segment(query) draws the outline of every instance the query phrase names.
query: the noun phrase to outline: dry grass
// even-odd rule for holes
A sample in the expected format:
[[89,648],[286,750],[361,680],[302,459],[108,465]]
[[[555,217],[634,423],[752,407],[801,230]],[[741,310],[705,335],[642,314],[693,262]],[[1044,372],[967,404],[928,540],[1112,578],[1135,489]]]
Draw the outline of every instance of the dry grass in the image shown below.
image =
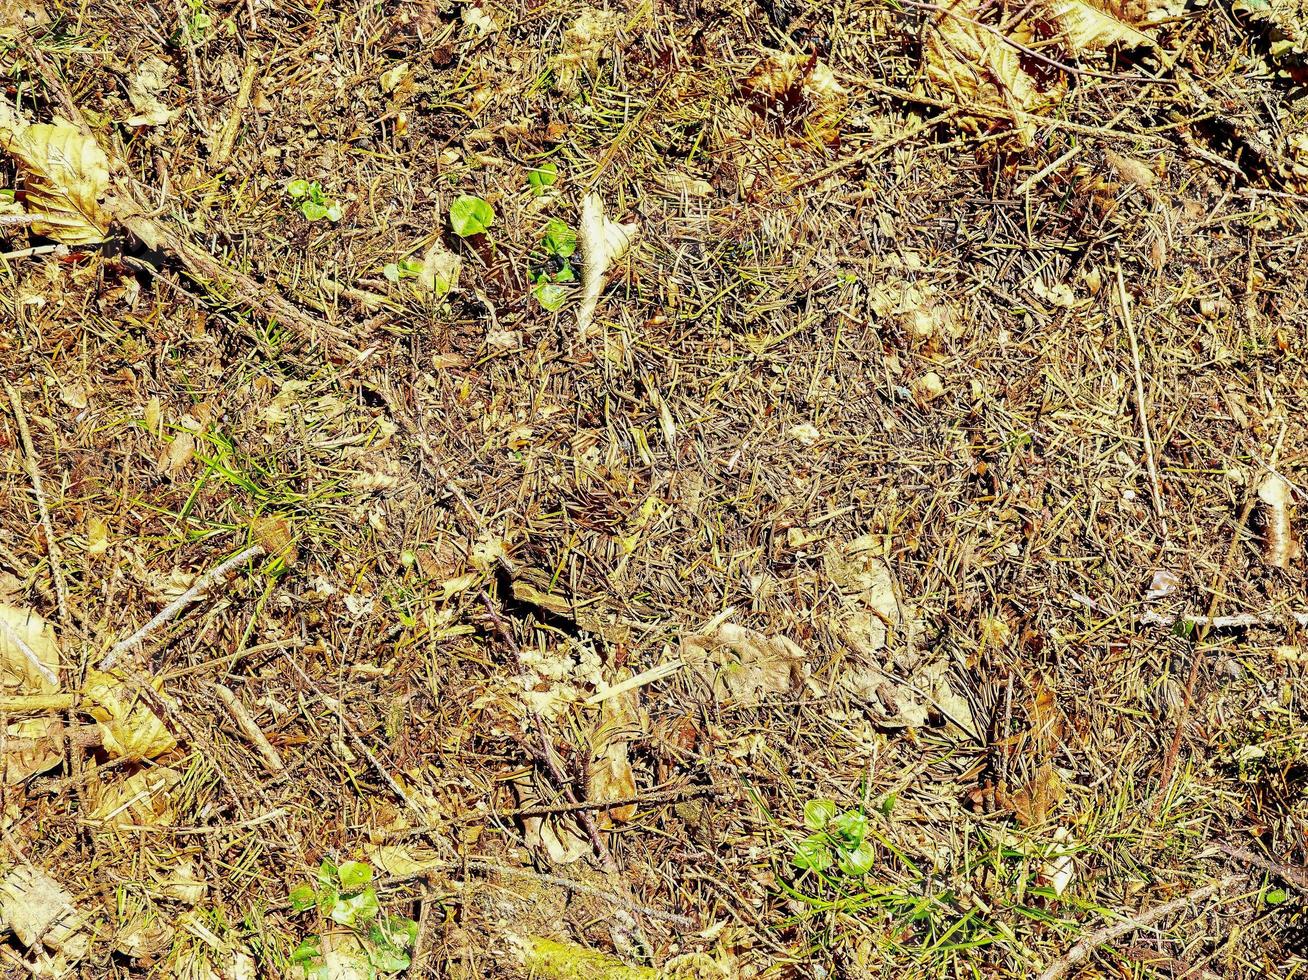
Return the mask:
[[[71,678],[224,557],[284,530],[295,552],[252,564],[145,645],[133,669],[162,681],[165,721],[178,737],[171,820],[123,827],[88,818],[105,784],[138,768],[78,749],[61,768],[4,788],[8,854],[55,874],[99,929],[82,974],[205,976],[198,963],[243,948],[273,977],[310,926],[286,898],[326,857],[373,862],[384,908],[422,921],[416,976],[515,976],[515,937],[542,935],[662,963],[701,951],[741,976],[1034,977],[1085,935],[1243,870],[1239,883],[1093,953],[1082,976],[1298,976],[1304,971],[1304,896],[1286,878],[1216,848],[1226,842],[1294,869],[1308,861],[1308,736],[1303,629],[1290,622],[1212,632],[1140,625],[1141,612],[1215,614],[1303,609],[1304,563],[1267,567],[1254,488],[1271,468],[1299,487],[1308,464],[1308,231],[1301,188],[1286,177],[1285,138],[1308,114],[1298,83],[1256,71],[1263,43],[1217,2],[1163,28],[1178,68],[1155,83],[1081,78],[1031,148],[919,90],[917,20],[880,3],[797,6],[785,28],[753,3],[614,7],[605,36],[571,83],[558,58],[583,7],[554,3],[487,7],[499,30],[482,37],[446,4],[269,4],[203,7],[213,26],[187,41],[171,4],[49,5],[28,40],[164,222],[331,328],[331,344],[316,344],[129,239],[101,251],[5,257],[0,272],[0,370],[22,392],[70,596],[65,620],[13,416],[0,412],[0,590],[56,622]],[[598,710],[576,706],[534,728],[499,620],[523,650],[598,657],[606,682],[675,659],[681,640],[727,620],[791,639],[807,652],[808,680],[755,706],[724,700],[691,668],[645,686],[631,750],[639,798],[634,819],[599,831],[622,872],[551,860],[520,810],[542,806],[565,839],[586,787]],[[837,627],[849,601],[830,577],[832,554],[867,534],[976,724],[897,727],[841,681],[857,664]],[[595,337],[531,301],[529,275],[547,217],[572,222],[588,190],[642,231],[603,298]],[[867,811],[878,863],[865,878],[801,874],[789,864],[809,799]],[[803,53],[815,45],[847,94],[835,104],[758,97],[747,82],[768,49]],[[381,270],[442,240],[465,260],[460,287],[444,300],[420,298]],[[126,84],[148,55],[176,66],[167,125],[124,128]],[[41,118],[60,112],[57,86],[23,48],[0,47],[0,79]],[[462,192],[490,200],[498,217],[486,240],[455,239],[445,215]],[[305,222],[283,190],[292,178],[316,179],[345,210],[341,222]],[[926,654],[895,630],[877,667],[895,676]],[[558,164],[557,198],[534,197],[527,174],[546,160]],[[613,929],[615,905],[636,910],[640,950]],[[1073,881],[1056,895],[1049,875],[1059,852],[1074,855]],[[204,888],[184,900],[165,886],[181,867]],[[212,685],[233,691],[258,732],[242,727]],[[1177,576],[1173,594],[1145,599],[1156,570]],[[541,739],[574,787],[560,787],[541,761]],[[215,137],[231,118],[237,135],[217,166]],[[108,524],[108,550],[89,548],[92,521]],[[403,63],[409,72],[392,94],[378,80]],[[1116,287],[1123,272],[1135,342]]]

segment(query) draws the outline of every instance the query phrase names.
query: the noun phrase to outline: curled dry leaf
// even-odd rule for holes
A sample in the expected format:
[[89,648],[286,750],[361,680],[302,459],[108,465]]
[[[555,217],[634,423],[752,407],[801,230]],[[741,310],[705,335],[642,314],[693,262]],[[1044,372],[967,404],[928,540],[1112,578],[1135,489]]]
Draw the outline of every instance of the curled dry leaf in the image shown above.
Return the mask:
[[808,675],[807,654],[787,637],[779,635],[770,637],[756,630],[729,623],[722,625],[714,635],[685,637],[681,644],[682,658],[690,667],[711,684],[715,697],[723,701],[730,700],[745,707],[755,705],[768,695],[787,693],[797,690]]
[[4,780],[7,785],[18,785],[34,775],[49,771],[62,763],[64,750],[63,728],[58,722],[43,718],[33,718],[9,724],[6,728],[8,738],[4,746]]
[[178,110],[169,110],[161,98],[175,79],[176,73],[172,66],[158,57],[151,56],[141,61],[127,87],[128,98],[135,112],[125,123],[130,126],[158,126],[166,124],[177,115]]
[[580,93],[580,83],[583,73],[593,77],[598,74],[600,61],[612,57],[612,47],[621,23],[621,15],[615,11],[587,9],[582,11],[564,33],[561,52],[550,60],[555,76],[555,85],[559,92],[570,99]]
[[[141,692],[136,690],[118,675],[91,669],[87,673],[84,693],[89,702],[88,709],[99,724],[105,750],[114,756],[132,760],[155,758],[176,746],[176,740],[153,710],[146,704]],[[156,692],[162,689],[162,680],[154,680],[150,685]]]
[[28,694],[55,693],[59,688],[60,653],[54,637],[53,629],[40,614],[0,602],[0,681],[9,693]]
[[30,124],[6,101],[0,99],[0,147],[15,160],[22,182],[27,210],[42,217],[31,225],[32,232],[68,245],[94,244],[104,240],[112,219],[100,202],[108,190],[110,177],[107,156],[94,140],[69,123],[59,120],[52,124]]
[[1264,559],[1268,565],[1287,570],[1301,555],[1301,547],[1294,533],[1291,511],[1292,498],[1289,483],[1277,473],[1268,473],[1257,488],[1264,539]]
[[[602,702],[599,722],[590,739],[591,755],[587,795],[592,802],[632,798],[636,793],[636,782],[629,755],[630,742],[643,731],[639,709],[639,688],[606,699]],[[602,826],[633,819],[636,812],[636,804],[628,804],[603,811],[599,821]]]
[[596,193],[590,193],[583,200],[578,236],[584,259],[582,296],[577,316],[580,334],[586,337],[593,322],[600,294],[610,269],[626,252],[638,233],[638,226],[634,223],[617,223],[607,217],[602,199]]

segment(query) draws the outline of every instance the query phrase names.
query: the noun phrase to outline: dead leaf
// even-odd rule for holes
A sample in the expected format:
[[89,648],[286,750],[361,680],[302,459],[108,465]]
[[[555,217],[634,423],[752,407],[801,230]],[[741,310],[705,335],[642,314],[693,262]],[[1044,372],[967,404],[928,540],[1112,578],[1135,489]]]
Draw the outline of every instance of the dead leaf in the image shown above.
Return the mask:
[[[154,758],[174,748],[177,741],[145,701],[140,692],[136,691],[120,676],[92,669],[87,672],[84,694],[89,702],[88,709],[99,724],[105,750],[113,756],[134,760]],[[156,692],[162,690],[162,680],[151,680],[151,686]]]
[[1076,53],[1099,51],[1112,47],[1135,47],[1152,46],[1154,42],[1132,24],[1140,22],[1132,4],[1114,3],[1109,0],[1055,0],[1051,8],[1052,14],[1061,27],[1071,50]]
[[438,240],[424,254],[422,268],[417,277],[416,284],[421,290],[431,294],[438,299],[456,290],[462,266],[462,259],[449,250]]
[[[639,689],[633,689],[601,701],[600,721],[590,739],[591,756],[587,797],[592,801],[628,799],[636,795],[636,783],[628,751],[631,741],[643,731],[639,711]],[[614,822],[625,822],[634,818],[637,808],[635,804],[627,804],[604,811],[598,815],[601,826],[609,826]],[[631,675],[626,671],[624,677],[615,678],[615,684]]]
[[18,785],[34,775],[49,771],[62,763],[64,756],[63,728],[59,722],[44,718],[34,718],[9,724],[6,728],[8,739],[4,747],[4,780],[7,785]]
[[590,193],[583,200],[578,236],[584,259],[582,296],[577,315],[580,334],[584,337],[589,333],[606,277],[613,265],[623,257],[638,233],[638,226],[634,223],[621,224],[606,217],[604,204],[598,194]]
[[73,962],[81,960],[89,950],[90,938],[84,929],[85,917],[76,906],[71,895],[54,879],[42,871],[24,864],[10,869],[0,881],[0,919],[24,947],[35,952],[49,950]]
[[103,241],[112,219],[100,202],[109,188],[108,158],[96,142],[66,121],[58,120],[52,124],[29,124],[4,100],[0,100],[0,147],[14,158],[23,186],[27,211],[42,218],[31,225],[33,233],[51,238],[66,245],[85,245]]
[[0,603],[0,681],[11,693],[32,694],[53,693],[59,689],[60,652],[55,639],[53,629],[40,615],[32,611]]
[[549,61],[555,75],[555,87],[564,97],[575,98],[580,92],[580,83],[583,73],[593,78],[598,75],[600,61],[610,59],[622,17],[615,11],[585,9],[563,33],[562,51]]
[[808,674],[807,654],[787,637],[779,635],[770,637],[756,630],[728,623],[722,625],[713,636],[687,636],[681,643],[682,659],[712,685],[715,697],[723,701],[729,700],[743,706],[754,706],[770,694],[790,693],[800,687]]
[[184,430],[177,433],[173,440],[164,449],[157,461],[160,472],[172,479],[176,479],[184,471],[194,458],[196,443],[194,434],[188,430]]
[[165,767],[158,766],[141,770],[125,779],[99,787],[91,807],[90,817],[111,824],[147,826],[172,823],[177,815],[169,792],[182,778],[181,772]]
[[93,516],[87,519],[86,530],[86,544],[85,553],[91,557],[99,557],[106,553],[109,547],[108,538],[108,527],[104,520],[98,517]]
[[196,905],[203,900],[208,891],[208,884],[201,875],[198,865],[194,859],[187,858],[178,862],[169,875],[156,877],[155,882],[160,891],[168,897],[188,905]]
[[126,120],[128,126],[158,126],[166,124],[176,116],[179,110],[169,110],[161,99],[176,77],[175,68],[156,56],[149,56],[140,63],[127,87],[128,98],[136,113]]

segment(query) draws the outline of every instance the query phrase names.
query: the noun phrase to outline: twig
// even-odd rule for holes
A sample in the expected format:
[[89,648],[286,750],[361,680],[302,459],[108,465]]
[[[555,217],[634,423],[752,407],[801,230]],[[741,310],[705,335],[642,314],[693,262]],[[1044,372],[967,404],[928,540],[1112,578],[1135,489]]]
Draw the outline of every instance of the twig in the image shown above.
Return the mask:
[[63,576],[61,553],[56,540],[35,451],[19,392],[6,381],[5,386],[15,418],[23,450],[25,467],[36,498],[38,509],[46,540],[47,555],[50,562],[52,579],[54,584],[61,622],[65,626],[71,625],[67,591]]
[[1258,854],[1244,848],[1223,843],[1215,845],[1217,850],[1230,856],[1276,876],[1308,893],[1308,868],[1296,867]]
[[1246,873],[1230,874],[1215,883],[1192,890],[1182,897],[1158,906],[1133,918],[1122,921],[1092,933],[1085,937],[1061,957],[1049,965],[1040,975],[1038,980],[1060,980],[1071,968],[1088,959],[1092,952],[1098,948],[1139,930],[1146,928],[1189,905],[1203,901],[1246,878]]
[[1282,614],[1268,612],[1259,614],[1247,613],[1219,616],[1202,615],[1187,613],[1175,614],[1148,612],[1141,614],[1137,621],[1143,625],[1170,626],[1180,621],[1212,629],[1227,629],[1244,628],[1261,625],[1282,625],[1288,620],[1308,628],[1308,612],[1298,611],[1290,611]]
[[1148,412],[1139,351],[1136,334],[1130,311],[1129,301],[1120,265],[1116,269],[1118,295],[1123,320],[1129,336],[1134,371],[1137,409],[1143,438],[1155,512],[1161,518],[1166,516],[1162,496],[1153,442],[1150,430]]
[[205,574],[180,596],[166,606],[148,622],[131,635],[114,646],[97,665],[99,670],[108,670],[124,654],[138,646],[161,628],[176,618],[190,605],[198,599],[208,590],[222,581],[228,573],[238,566],[265,553],[264,545],[255,544],[230,557]]
[[241,731],[255,748],[262,759],[267,770],[273,774],[284,772],[285,766],[280,755],[267,739],[263,732],[235,693],[224,685],[215,682],[212,686],[215,693],[222,702]]
[[[706,797],[716,797],[724,795],[724,790],[709,786],[675,788],[661,793],[656,792],[610,800],[587,800],[579,802],[493,811],[463,818],[460,823],[479,823],[489,818],[516,819],[574,813],[587,810],[613,809],[631,805],[645,805],[662,804]],[[443,830],[443,827],[429,826],[396,831],[392,838],[408,837]]]

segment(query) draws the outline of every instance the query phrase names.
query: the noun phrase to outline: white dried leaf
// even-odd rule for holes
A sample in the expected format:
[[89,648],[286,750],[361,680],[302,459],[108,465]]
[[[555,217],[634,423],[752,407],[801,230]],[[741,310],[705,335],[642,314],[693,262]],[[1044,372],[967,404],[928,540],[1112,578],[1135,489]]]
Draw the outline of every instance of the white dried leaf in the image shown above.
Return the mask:
[[43,617],[33,611],[0,603],[0,682],[7,688],[22,694],[53,693],[59,689],[60,654],[52,628]]
[[161,98],[175,79],[176,73],[172,66],[155,56],[149,56],[141,62],[127,87],[128,98],[136,113],[126,120],[128,126],[157,126],[166,124],[178,114],[179,110],[169,110]]
[[770,637],[756,630],[727,622],[712,636],[693,636],[684,638],[681,643],[682,659],[712,686],[715,697],[722,701],[730,700],[742,706],[756,705],[767,695],[789,693],[798,689],[808,675],[807,654],[787,637],[780,635]]
[[607,217],[602,199],[598,194],[590,193],[583,200],[578,236],[584,259],[582,296],[577,315],[580,334],[584,337],[589,332],[607,275],[612,266],[622,258],[638,234],[638,226],[634,223],[617,223]]
[[24,947],[39,953],[47,949],[74,961],[82,959],[89,949],[90,939],[83,927],[85,919],[68,892],[55,880],[41,870],[28,866],[17,866],[8,871],[0,882],[0,919]]

